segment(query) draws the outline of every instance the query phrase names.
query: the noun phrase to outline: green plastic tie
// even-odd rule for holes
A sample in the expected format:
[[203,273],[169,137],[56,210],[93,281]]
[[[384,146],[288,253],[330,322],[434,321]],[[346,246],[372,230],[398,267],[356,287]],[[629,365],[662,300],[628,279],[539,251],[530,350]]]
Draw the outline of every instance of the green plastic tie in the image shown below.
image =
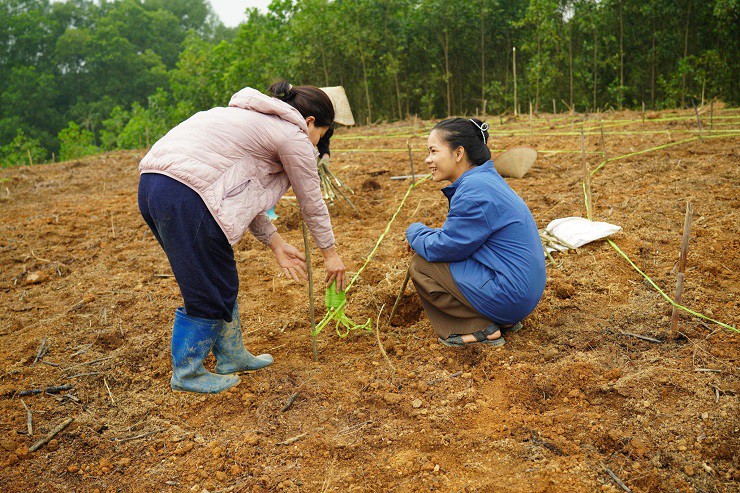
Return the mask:
[[[346,303],[346,291],[337,291],[335,281],[326,289],[325,296],[325,305],[327,309],[327,320],[335,319],[335,330],[340,338],[346,337],[351,331],[358,330],[363,330],[372,332],[372,324],[369,318],[365,324],[359,325],[354,322],[346,315],[344,311]],[[344,327],[344,332],[340,328],[340,324]]]

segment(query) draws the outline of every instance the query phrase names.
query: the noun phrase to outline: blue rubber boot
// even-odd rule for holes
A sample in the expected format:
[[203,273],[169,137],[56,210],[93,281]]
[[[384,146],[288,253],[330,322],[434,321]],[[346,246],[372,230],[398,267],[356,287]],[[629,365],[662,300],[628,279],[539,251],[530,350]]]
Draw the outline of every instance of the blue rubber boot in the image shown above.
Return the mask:
[[252,355],[244,346],[241,327],[241,323],[238,312],[238,304],[235,302],[232,314],[232,322],[223,321],[217,338],[213,347],[213,352],[217,362],[215,372],[219,374],[228,374],[241,372],[254,371],[264,368],[272,364],[274,360],[270,354],[264,354],[257,356]]
[[176,310],[172,341],[172,353],[173,375],[171,379],[171,386],[172,390],[202,393],[218,393],[240,383],[240,379],[234,375],[219,375],[209,372],[203,365],[203,361],[211,351],[221,326],[222,321],[205,319],[187,315],[182,307]]

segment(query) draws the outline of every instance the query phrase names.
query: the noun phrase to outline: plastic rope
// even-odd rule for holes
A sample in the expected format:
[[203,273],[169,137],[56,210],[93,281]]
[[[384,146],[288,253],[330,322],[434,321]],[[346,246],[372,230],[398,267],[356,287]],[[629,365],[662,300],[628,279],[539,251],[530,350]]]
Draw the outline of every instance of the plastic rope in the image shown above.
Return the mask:
[[673,306],[700,318],[707,320],[735,332],[740,332],[740,331],[734,327],[703,315],[675,302],[647,275],[635,265],[627,255],[611,240],[607,239],[610,245],[639,273]]
[[[740,331],[734,327],[706,316],[677,303],[672,299],[646,274],[635,265],[631,260],[612,240],[607,238],[607,240],[612,247],[640,274],[673,306],[688,313],[719,325],[729,330],[740,333]],[[689,139],[631,153],[606,160],[598,167],[591,172],[592,175],[605,164],[610,161],[617,160],[630,156],[641,154],[688,142],[700,139],[697,137]],[[588,205],[586,197],[586,187],[585,182],[582,182],[584,193],[584,202],[588,213]],[[710,136],[717,139],[721,136]]]
[[[346,294],[351,288],[359,276],[369,263],[379,247],[381,243],[389,231],[398,214],[399,214],[412,190],[431,177],[431,174],[419,175],[419,181],[410,185],[399,206],[391,218],[384,231],[378,239],[374,247],[366,259],[363,265],[353,277],[348,286],[343,293],[343,299],[336,301],[336,305],[329,309],[324,317],[316,326],[311,335],[316,336],[319,332],[334,319],[344,313],[344,308],[346,304]],[[337,330],[337,334],[344,338],[344,336]],[[371,326],[367,330],[372,330]],[[334,305],[334,300],[331,304]]]
[[[346,304],[346,291],[336,291],[336,280],[326,289],[325,296],[325,305],[327,308],[327,314],[331,319],[336,321],[335,330],[340,338],[346,337],[352,330],[364,330],[372,332],[372,323],[369,317],[365,324],[359,325],[352,321],[345,313],[344,308]],[[340,325],[344,327],[344,332],[341,332]]]

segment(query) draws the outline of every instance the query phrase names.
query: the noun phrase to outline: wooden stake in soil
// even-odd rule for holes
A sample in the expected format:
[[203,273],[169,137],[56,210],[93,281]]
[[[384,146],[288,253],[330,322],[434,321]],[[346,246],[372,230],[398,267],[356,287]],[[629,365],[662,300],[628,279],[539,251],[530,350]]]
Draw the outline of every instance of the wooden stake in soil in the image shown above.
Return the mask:
[[404,293],[409,280],[410,280],[410,271],[408,268],[403,282],[401,288],[392,308],[388,322],[390,326],[392,322],[394,317],[399,306],[400,301]]
[[695,101],[692,100],[695,112],[699,134],[699,138],[700,142],[703,142],[702,129],[700,116],[698,112],[698,109],[696,105]]
[[25,409],[27,413],[27,431],[29,436],[33,436],[32,412],[31,411],[24,401],[21,398],[21,402]]
[[32,366],[36,364],[43,355],[47,339],[45,336],[37,352],[37,354],[32,364]]
[[513,71],[514,93],[514,116],[517,117],[518,115],[518,108],[517,91],[517,87],[516,64],[516,47],[513,47]]
[[620,478],[615,475],[608,467],[604,466],[603,466],[605,470],[609,475],[625,492],[630,493],[631,493],[631,489],[624,484],[620,479]]
[[532,102],[530,99],[529,104],[529,124],[530,136],[534,135],[533,134],[532,126],[533,114],[533,109]]
[[105,377],[104,376],[103,381],[110,399],[113,405],[115,406],[115,404],[116,404],[111,392],[110,388]]
[[41,440],[30,447],[29,452],[34,452],[43,446],[51,440],[51,439],[62,431],[74,421],[74,418],[69,418],[55,428],[45,437]]
[[710,102],[710,131],[713,131],[713,100],[714,102],[713,98]]
[[593,219],[592,208],[592,199],[591,190],[590,171],[586,160],[585,147],[585,139],[584,134],[583,127],[581,127],[581,140],[582,160],[584,180],[585,194],[587,214],[587,218],[591,220]]
[[[693,209],[691,203],[687,202],[684,225],[680,254],[679,258],[678,269],[676,293],[673,301],[677,304],[681,304],[683,283],[685,276],[685,268],[689,244],[690,234],[690,230],[692,221]],[[674,305],[672,310],[671,327],[670,333],[673,338],[677,337],[678,315],[679,309]]]
[[30,151],[31,150],[27,148],[27,152],[29,163],[29,165],[33,166],[33,163]]
[[645,122],[645,103],[646,102],[642,101],[642,122],[643,126]]
[[312,267],[311,263],[307,229],[304,221],[301,222],[304,242],[305,254],[307,264],[308,276],[308,290],[310,309],[311,330],[313,358],[315,362],[318,361],[317,350],[317,336],[315,333],[316,324],[313,291],[313,282]]
[[605,141],[604,132],[604,128],[603,119],[599,122],[601,123],[600,128],[601,126],[601,138],[602,156],[605,160],[606,158]]
[[388,356],[380,339],[380,318],[385,305],[383,305],[380,310],[378,316],[376,320],[376,331],[375,329],[377,343],[383,357],[390,368],[393,376],[395,374],[396,370],[394,366]]
[[281,410],[281,412],[285,412],[289,410],[293,404],[298,395],[298,392],[294,392],[288,399],[286,403]]
[[413,162],[411,146],[408,140],[406,142],[408,150],[409,157],[410,163],[411,175],[412,179],[412,183],[415,184],[415,174]]

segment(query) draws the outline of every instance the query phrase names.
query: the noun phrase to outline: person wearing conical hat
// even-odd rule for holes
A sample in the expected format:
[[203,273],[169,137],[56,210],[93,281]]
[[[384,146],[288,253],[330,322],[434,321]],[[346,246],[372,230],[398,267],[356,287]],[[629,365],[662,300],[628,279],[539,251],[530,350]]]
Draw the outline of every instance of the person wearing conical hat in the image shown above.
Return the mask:
[[[328,95],[332,103],[335,113],[334,123],[349,126],[355,125],[355,121],[345,92],[343,86],[336,86],[332,87],[322,87],[321,90]],[[331,125],[329,129],[321,138],[316,145],[318,152],[319,168],[324,167],[328,168],[330,161],[330,140],[334,132],[334,125]],[[274,207],[267,211],[267,216],[272,220],[276,220],[278,217]]]

